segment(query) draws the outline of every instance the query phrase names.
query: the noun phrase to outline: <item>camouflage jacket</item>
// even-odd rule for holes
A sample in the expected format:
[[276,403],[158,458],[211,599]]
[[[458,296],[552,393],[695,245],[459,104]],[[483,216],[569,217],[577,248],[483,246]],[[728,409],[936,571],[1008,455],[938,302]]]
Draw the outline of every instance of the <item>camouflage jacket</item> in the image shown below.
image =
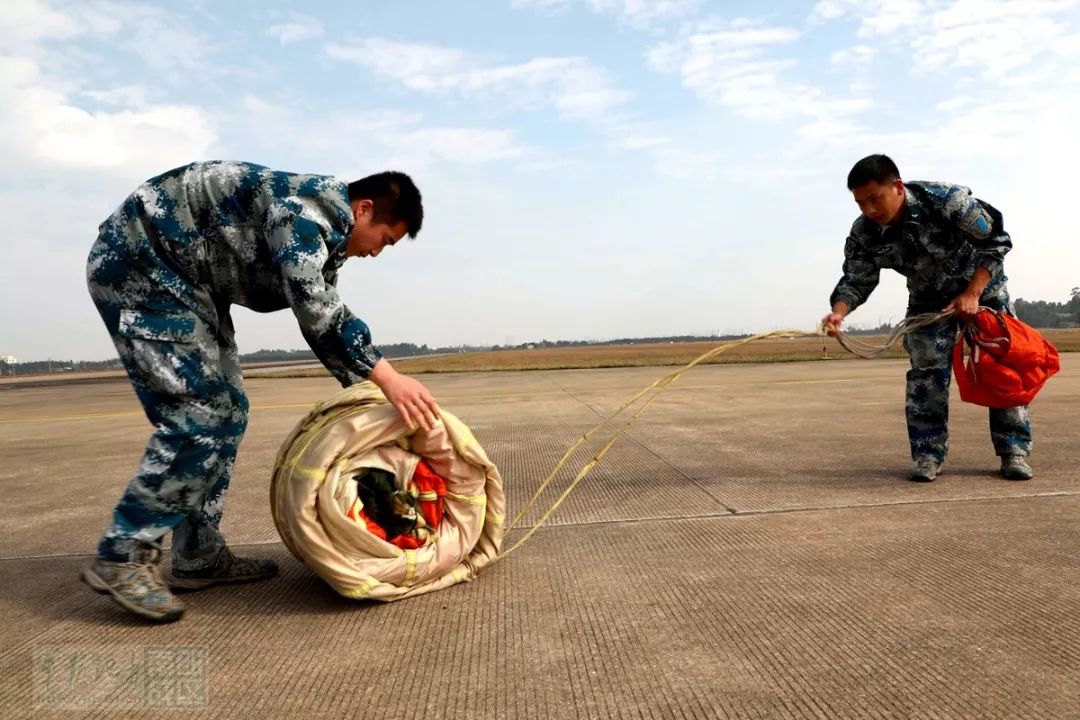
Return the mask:
[[968,187],[928,182],[909,182],[905,184],[906,208],[901,221],[884,227],[861,215],[855,222],[846,241],[843,275],[831,295],[830,305],[841,299],[852,310],[865,302],[878,283],[881,268],[891,268],[905,276],[909,293],[909,312],[927,312],[939,310],[965,290],[977,267],[987,268],[991,275],[990,290],[1004,283],[1003,258],[1012,246],[1011,238],[1005,231],[1001,214],[989,204],[973,197]]
[[128,202],[137,204],[144,222],[155,235],[156,251],[167,258],[194,284],[207,290],[218,305],[238,304],[262,313],[291,307],[306,340],[322,362],[344,386],[366,378],[382,355],[373,347],[369,327],[345,306],[336,288],[338,271],[346,258],[345,250],[353,218],[346,184],[331,177],[280,172],[249,163],[216,161],[193,163],[152,178],[137,189]]

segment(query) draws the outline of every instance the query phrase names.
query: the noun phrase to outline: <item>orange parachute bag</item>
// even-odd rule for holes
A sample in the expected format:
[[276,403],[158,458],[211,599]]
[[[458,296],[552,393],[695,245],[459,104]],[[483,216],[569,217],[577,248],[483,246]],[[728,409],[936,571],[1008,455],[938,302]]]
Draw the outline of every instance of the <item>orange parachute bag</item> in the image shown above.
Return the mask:
[[1060,370],[1060,357],[1057,349],[1034,329],[1010,315],[982,307],[979,312],[961,325],[962,338],[958,339],[953,350],[953,369],[960,396],[963,401],[992,408],[1007,408],[1024,406],[1030,403],[1049,378]]

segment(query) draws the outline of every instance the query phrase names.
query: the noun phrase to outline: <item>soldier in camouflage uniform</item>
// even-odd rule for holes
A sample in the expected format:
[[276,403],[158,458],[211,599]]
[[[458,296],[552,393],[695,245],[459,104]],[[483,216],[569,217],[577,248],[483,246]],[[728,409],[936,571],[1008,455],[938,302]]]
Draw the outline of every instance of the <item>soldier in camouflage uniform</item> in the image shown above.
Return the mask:
[[367,378],[379,385],[410,426],[431,427],[439,414],[434,400],[422,384],[394,371],[373,345],[368,326],[345,307],[335,287],[338,271],[348,256],[374,257],[407,234],[413,238],[422,226],[421,195],[407,174],[386,172],[348,184],[326,176],[293,174],[239,162],[201,162],[174,169],[142,184],[100,227],[99,236],[90,253],[87,270],[88,287],[154,430],[139,468],[119,502],[98,548],[98,559],[82,573],[84,581],[138,615],[163,622],[179,618],[184,607],[169,590],[158,569],[161,538],[172,531],[172,575],[167,585],[191,589],[273,576],[278,570],[271,559],[234,557],[218,528],[238,446],[246,428],[248,411],[229,308],[234,303],[262,312],[291,308],[311,349],[344,387]]
[[[974,315],[980,305],[1012,313],[1002,261],[1013,244],[1004,229],[1001,213],[985,202],[974,198],[967,187],[931,182],[903,182],[893,161],[883,155],[873,155],[859,161],[850,172],[847,184],[863,214],[856,220],[846,241],[843,274],[830,299],[833,311],[822,320],[829,334],[836,334],[844,317],[865,302],[878,283],[881,268],[892,268],[906,277],[909,294],[908,315],[954,309],[959,317]],[[912,364],[907,376],[906,416],[913,463],[910,480],[932,482],[940,471],[948,450],[948,409],[952,351],[957,338],[958,320],[950,319],[905,335],[904,342]],[[990,435],[1005,478],[1024,481],[1033,475],[1027,460],[1031,447],[1031,431],[1028,407],[989,410]]]

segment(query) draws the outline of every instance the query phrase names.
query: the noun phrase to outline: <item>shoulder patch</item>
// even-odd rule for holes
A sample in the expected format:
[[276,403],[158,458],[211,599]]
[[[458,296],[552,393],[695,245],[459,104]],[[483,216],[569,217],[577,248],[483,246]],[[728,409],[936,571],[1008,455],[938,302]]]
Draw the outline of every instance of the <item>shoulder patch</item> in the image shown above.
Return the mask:
[[964,230],[974,237],[980,239],[985,239],[989,237],[992,231],[992,220],[985,209],[979,207],[977,211],[972,213],[967,220]]
[[856,254],[856,242],[853,237],[849,237],[846,241],[844,247],[844,252],[845,258],[853,258]]

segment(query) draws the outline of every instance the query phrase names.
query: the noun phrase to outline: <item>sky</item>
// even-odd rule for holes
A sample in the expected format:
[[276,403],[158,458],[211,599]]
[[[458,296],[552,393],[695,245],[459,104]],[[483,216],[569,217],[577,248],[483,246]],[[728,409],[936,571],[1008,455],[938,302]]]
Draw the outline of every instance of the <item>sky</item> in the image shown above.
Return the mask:
[[[1002,211],[1015,245],[1005,264],[1013,297],[1064,301],[1080,282],[1076,176],[1080,161],[1080,3],[1076,0],[823,0],[815,2],[664,0],[465,0],[458,2],[161,2],[7,0],[0,16],[0,249],[0,352],[22,359],[105,359],[116,354],[85,289],[85,260],[99,225],[145,178],[198,159],[239,159],[289,171],[335,175],[347,181],[389,168],[410,173],[425,196],[425,224],[418,237],[371,259],[350,259],[338,280],[346,304],[371,327],[375,343],[410,342],[445,345],[812,329],[824,314],[843,261],[843,242],[858,211],[845,186],[846,173],[857,159],[879,151],[893,156],[905,178],[961,183]],[[234,307],[240,351],[305,346],[289,311],[263,315]],[[887,270],[872,299],[849,322],[867,326],[904,317],[904,279]]]

